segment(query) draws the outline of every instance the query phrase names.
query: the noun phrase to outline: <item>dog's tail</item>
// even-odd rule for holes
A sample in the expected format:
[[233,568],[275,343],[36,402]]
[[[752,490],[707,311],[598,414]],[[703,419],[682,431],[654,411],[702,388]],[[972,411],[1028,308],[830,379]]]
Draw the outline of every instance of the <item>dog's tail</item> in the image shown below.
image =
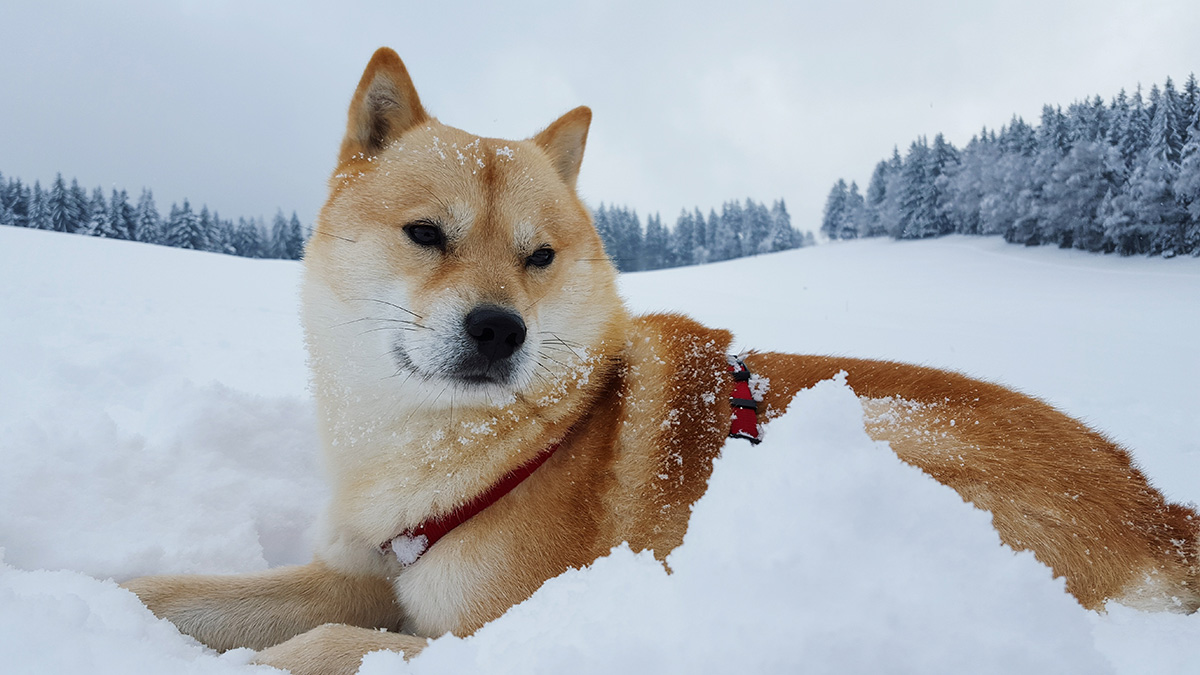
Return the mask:
[[900,458],[956,490],[968,502],[992,512],[994,524],[1004,542],[1016,550],[1029,550],[1066,580],[1067,587],[1086,608],[1099,609],[1110,599],[1141,608],[1194,613],[1200,606],[1200,515],[1192,508],[1168,503],[1135,466],[1124,448],[1040,400],[1000,386],[946,371],[899,363],[845,358],[764,353],[748,355],[745,360],[752,371],[769,380],[762,407],[768,420],[781,414],[797,391],[846,371],[846,381],[863,402],[865,430],[873,439],[887,441]]

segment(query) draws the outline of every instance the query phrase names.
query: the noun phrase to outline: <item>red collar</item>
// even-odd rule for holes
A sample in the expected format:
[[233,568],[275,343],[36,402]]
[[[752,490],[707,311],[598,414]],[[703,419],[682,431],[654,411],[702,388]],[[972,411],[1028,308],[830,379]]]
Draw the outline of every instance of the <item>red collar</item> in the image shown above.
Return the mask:
[[[427,520],[415,527],[404,531],[378,547],[383,554],[394,554],[404,567],[413,564],[431,547],[445,535],[505,496],[531,475],[554,454],[560,445],[561,440],[549,446],[531,460],[508,473],[485,491],[449,513]],[[748,440],[753,444],[760,443],[757,415],[757,404],[748,385],[752,375],[742,360],[729,356],[729,371],[733,373],[734,385],[731,395],[732,418],[730,436]]]

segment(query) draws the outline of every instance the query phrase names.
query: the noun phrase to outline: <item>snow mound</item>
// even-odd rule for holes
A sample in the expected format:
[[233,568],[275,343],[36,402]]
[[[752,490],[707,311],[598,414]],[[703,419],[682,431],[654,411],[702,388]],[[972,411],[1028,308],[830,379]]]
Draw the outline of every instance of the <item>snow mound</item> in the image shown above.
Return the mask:
[[[217,655],[156,618],[113,582],[148,573],[244,572],[309,560],[311,532],[326,498],[296,308],[299,264],[245,259],[0,226],[0,485],[0,673],[223,673],[276,672],[247,665],[248,651]],[[762,446],[732,441],[716,465],[708,494],[696,506],[686,541],[670,558],[671,575],[651,556],[621,548],[584,570],[569,571],[469,639],[441,638],[410,664],[387,652],[367,656],[363,672],[894,672],[1200,673],[1200,616],[1145,614],[1117,606],[1100,615],[1081,609],[1032,557],[1002,548],[987,516],[865,437],[858,402],[835,380],[799,394],[791,412],[772,424]],[[698,268],[622,276],[621,287],[635,309],[685,311],[710,325],[733,327],[744,347],[892,358],[953,368],[1018,385],[1126,440],[1147,473],[1176,500],[1200,500],[1194,329],[1200,322],[1200,260],[1129,260],[1009,246],[997,240],[953,238],[911,243],[869,241],[818,247]],[[787,312],[777,311],[780,293],[747,296],[728,278],[766,278],[786,290]]]
[[899,461],[885,444],[873,442],[864,433],[860,403],[844,382],[827,381],[797,395],[789,413],[772,424],[764,443],[756,448],[732,439],[716,462],[708,491],[695,506],[685,542],[667,558],[671,574],[648,553],[633,553],[624,545],[592,565],[551,580],[531,598],[465,640],[445,635],[407,665],[394,653],[371,654],[365,659],[362,674],[472,672],[487,673],[734,672],[1111,673],[1092,643],[1092,626],[1061,583],[1029,553],[1018,554],[1001,545],[987,514],[964,503],[956,493]]

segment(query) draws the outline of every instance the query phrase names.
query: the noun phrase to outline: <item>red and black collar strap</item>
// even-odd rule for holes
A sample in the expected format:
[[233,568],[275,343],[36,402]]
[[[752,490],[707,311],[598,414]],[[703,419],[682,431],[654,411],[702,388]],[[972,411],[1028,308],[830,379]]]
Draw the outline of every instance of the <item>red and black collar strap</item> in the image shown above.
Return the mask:
[[[531,475],[555,453],[561,442],[556,442],[529,461],[510,472],[482,493],[449,513],[425,521],[413,528],[407,529],[378,547],[382,554],[394,554],[401,564],[407,566],[413,564],[431,547],[445,535],[505,496]],[[757,404],[752,395],[749,385],[751,373],[740,359],[729,357],[729,370],[733,373],[734,385],[731,397],[732,416],[730,436],[749,440],[753,445],[760,442],[757,418]]]
[[729,356],[729,370],[733,373],[734,385],[731,398],[732,415],[730,437],[745,439],[756,445],[761,442],[757,416],[758,402],[754,399],[749,384],[752,374],[742,360],[736,357]]

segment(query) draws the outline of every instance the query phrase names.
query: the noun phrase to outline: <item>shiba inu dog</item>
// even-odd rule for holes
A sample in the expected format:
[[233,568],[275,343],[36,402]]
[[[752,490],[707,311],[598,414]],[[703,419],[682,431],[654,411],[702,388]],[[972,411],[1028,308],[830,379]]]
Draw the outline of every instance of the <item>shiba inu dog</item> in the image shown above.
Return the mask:
[[1142,608],[1190,612],[1200,607],[1199,516],[1188,508],[1167,503],[1135,468],[1124,450],[1037,399],[953,373],[890,362],[766,353],[729,358],[732,335],[676,315],[630,316],[616,293],[616,274],[575,188],[592,113],[586,108],[571,110],[528,141],[486,139],[439,123],[425,111],[401,59],[385,48],[372,57],[354,94],[328,200],[304,256],[303,313],[322,440],[333,489],[320,548],[311,564],[245,575],[148,577],[126,583],[153,611],[213,648],[252,647],[259,661],[301,673],[353,673],[365,652],[381,649],[418,653],[428,636],[471,633],[568,568],[587,565],[622,542],[663,557],[682,542],[690,506],[704,492],[713,462],[731,431],[756,439],[759,426],[783,413],[795,392],[843,372],[862,403],[867,432],[992,515],[1004,543],[1031,551],[1058,574],[1083,606],[1097,610],[1110,598]]

